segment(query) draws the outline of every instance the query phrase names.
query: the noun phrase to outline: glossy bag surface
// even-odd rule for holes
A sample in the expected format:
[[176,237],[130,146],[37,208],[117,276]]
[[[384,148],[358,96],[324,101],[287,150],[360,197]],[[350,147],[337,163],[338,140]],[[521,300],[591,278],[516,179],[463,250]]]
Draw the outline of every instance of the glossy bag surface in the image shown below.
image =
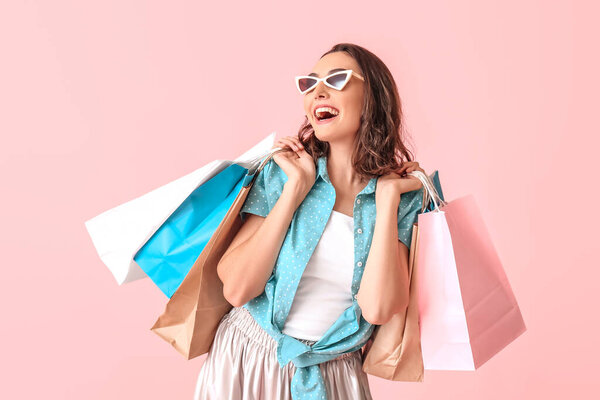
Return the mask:
[[248,170],[240,165],[232,164],[195,189],[169,217],[135,255],[134,260],[169,299],[178,288],[196,260],[205,248],[236,199],[240,194],[243,186],[247,186],[252,175],[248,175]]

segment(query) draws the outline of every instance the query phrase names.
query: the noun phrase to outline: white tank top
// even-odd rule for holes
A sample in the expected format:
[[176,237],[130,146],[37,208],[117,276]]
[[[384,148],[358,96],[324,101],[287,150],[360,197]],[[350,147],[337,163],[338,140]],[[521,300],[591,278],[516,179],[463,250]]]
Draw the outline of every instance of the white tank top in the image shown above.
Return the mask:
[[296,338],[310,340],[319,340],[323,335],[348,307],[352,306],[352,297],[351,288],[353,276],[354,260],[354,250],[353,217],[333,210],[329,220],[312,256],[307,264],[298,286],[290,311],[283,328],[281,332]]

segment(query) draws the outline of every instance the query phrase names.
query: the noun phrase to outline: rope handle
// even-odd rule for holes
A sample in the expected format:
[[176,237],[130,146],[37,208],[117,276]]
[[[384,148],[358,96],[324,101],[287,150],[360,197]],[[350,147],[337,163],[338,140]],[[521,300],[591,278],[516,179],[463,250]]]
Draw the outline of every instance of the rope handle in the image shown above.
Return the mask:
[[430,177],[421,171],[416,170],[408,173],[407,174],[415,177],[419,179],[423,185],[424,191],[424,199],[422,209],[422,213],[427,207],[432,200],[435,207],[433,211],[440,212],[439,207],[447,204],[439,195]]

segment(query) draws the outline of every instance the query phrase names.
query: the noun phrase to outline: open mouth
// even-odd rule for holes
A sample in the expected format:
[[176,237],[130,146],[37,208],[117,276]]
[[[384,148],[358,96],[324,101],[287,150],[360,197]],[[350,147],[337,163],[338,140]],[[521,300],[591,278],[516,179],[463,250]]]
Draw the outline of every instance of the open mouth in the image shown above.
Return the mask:
[[331,121],[339,115],[339,111],[338,110],[331,107],[320,107],[315,110],[315,111],[314,115],[318,122],[323,122],[323,123]]

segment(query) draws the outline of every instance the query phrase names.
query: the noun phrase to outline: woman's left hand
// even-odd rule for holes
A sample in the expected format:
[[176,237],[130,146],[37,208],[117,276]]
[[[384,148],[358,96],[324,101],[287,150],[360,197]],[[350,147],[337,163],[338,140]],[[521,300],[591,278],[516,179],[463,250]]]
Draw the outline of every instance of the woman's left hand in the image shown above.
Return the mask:
[[421,169],[417,161],[413,162],[404,162],[401,168],[400,168],[394,172],[379,177],[377,182],[376,191],[376,197],[377,193],[390,192],[394,196],[399,196],[403,193],[419,189],[423,186],[421,182],[418,178],[408,175],[403,174],[417,170],[426,174],[425,170]]

